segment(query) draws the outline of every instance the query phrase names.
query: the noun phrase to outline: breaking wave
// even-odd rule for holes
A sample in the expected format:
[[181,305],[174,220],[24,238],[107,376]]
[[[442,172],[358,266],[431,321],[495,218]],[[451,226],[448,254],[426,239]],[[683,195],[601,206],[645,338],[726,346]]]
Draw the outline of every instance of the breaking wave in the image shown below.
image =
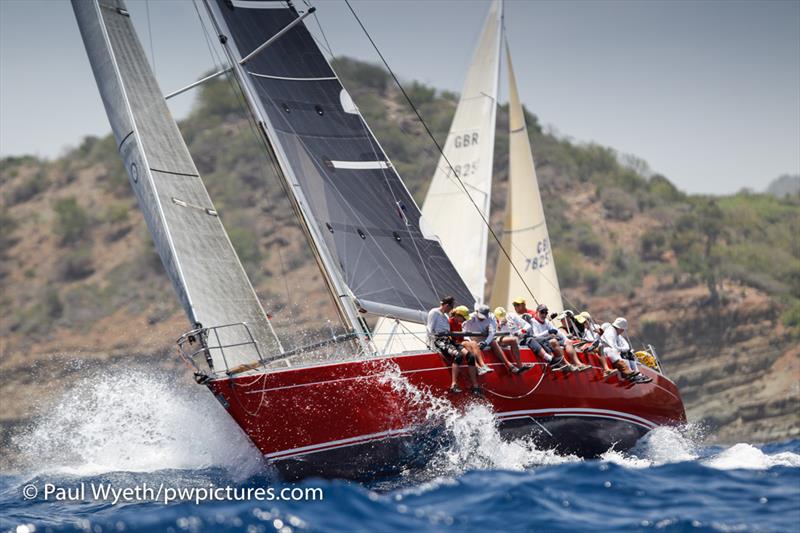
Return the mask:
[[146,472],[169,469],[181,470],[211,468],[222,468],[234,477],[247,477],[261,468],[261,456],[240,429],[206,389],[166,375],[140,369],[125,369],[116,368],[89,376],[74,384],[55,405],[45,408],[31,427],[16,436],[15,443],[26,466],[35,473],[52,472],[83,476],[117,471]]

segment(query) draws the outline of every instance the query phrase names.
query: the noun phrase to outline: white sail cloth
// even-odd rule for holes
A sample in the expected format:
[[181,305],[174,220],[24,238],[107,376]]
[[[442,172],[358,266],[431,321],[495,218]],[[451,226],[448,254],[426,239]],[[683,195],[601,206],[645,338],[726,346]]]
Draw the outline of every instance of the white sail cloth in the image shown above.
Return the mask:
[[[509,185],[502,245],[511,257],[511,264],[502,252],[499,257],[491,297],[492,306],[507,306],[517,297],[531,299],[535,296],[536,302],[546,304],[551,311],[562,311],[563,306],[555,264],[549,237],[529,138],[523,110],[519,97],[510,54],[506,47],[509,87]],[[512,262],[520,276],[511,266]]]

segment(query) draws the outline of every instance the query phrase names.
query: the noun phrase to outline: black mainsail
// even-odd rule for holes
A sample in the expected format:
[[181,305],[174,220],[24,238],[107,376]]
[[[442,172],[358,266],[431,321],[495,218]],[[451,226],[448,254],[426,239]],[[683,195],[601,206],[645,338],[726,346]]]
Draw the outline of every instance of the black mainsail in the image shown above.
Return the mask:
[[[372,313],[420,322],[429,308],[436,306],[441,295],[452,294],[461,302],[471,304],[474,298],[438,242],[426,234],[418,207],[309,32],[302,22],[286,29],[299,15],[290,2],[241,0],[205,0],[252,108],[276,156],[306,225],[329,276],[341,306],[343,298],[357,299],[348,303],[351,309],[358,307]],[[354,328],[353,312],[345,312]],[[280,33],[267,47],[262,46]]]
[[[232,323],[245,323],[262,354],[274,352],[277,346],[262,308],[233,248],[155,79],[122,0],[73,0],[72,4],[88,55],[119,150],[148,227],[166,271],[191,322],[211,326],[220,326]],[[213,344],[240,345],[209,352],[217,371],[256,361],[258,357],[244,327],[230,327],[217,330]]]

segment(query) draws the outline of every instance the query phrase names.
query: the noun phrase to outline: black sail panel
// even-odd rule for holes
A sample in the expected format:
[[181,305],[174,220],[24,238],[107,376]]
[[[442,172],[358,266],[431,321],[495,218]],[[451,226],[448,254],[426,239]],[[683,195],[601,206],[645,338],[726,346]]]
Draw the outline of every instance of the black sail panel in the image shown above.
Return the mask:
[[[306,27],[301,22],[245,63],[245,69],[275,134],[271,141],[280,145],[292,169],[290,176],[303,191],[312,222],[316,225],[335,261],[347,286],[366,308],[387,309],[398,308],[423,311],[435,306],[442,295],[454,295],[461,303],[472,304],[472,296],[437,240],[423,233],[420,211]],[[281,2],[243,2],[216,0],[228,31],[228,45],[234,47],[240,57],[245,57],[298,17],[294,7],[283,7]]]

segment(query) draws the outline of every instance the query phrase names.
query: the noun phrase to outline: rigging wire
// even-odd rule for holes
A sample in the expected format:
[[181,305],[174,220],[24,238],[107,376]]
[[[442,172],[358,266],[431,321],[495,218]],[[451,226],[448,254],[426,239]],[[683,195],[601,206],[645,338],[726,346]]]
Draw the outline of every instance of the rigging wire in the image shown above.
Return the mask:
[[470,194],[465,185],[445,154],[442,147],[435,138],[429,127],[422,117],[419,111],[407,93],[370,34],[353,8],[349,0],[344,0],[346,4],[386,68],[419,120],[446,163],[483,221],[493,238],[526,289],[533,299],[535,303],[539,303],[536,297],[528,285],[517,267],[512,261],[509,253],[502,244],[501,240],[491,226],[485,215]]

